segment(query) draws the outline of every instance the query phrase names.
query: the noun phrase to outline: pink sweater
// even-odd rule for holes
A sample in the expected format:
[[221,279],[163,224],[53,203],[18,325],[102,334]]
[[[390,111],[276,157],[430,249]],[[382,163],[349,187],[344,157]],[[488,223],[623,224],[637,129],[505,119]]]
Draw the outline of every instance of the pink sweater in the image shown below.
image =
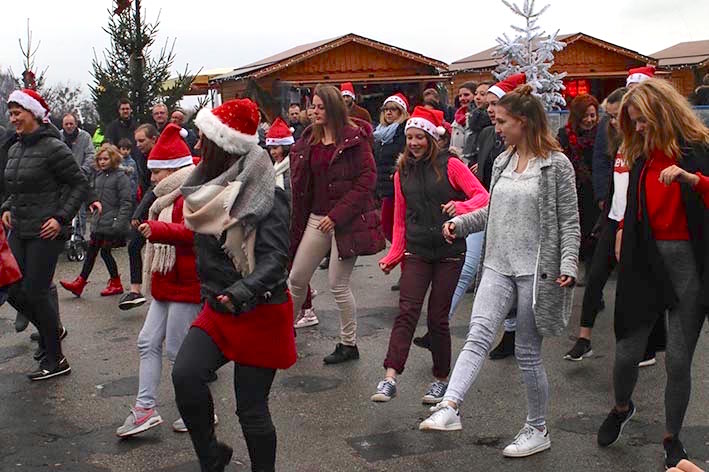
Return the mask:
[[[453,188],[466,194],[469,200],[455,202],[456,215],[465,214],[486,206],[489,200],[489,195],[478,179],[474,176],[467,166],[456,158],[452,158],[448,161],[447,172],[449,182]],[[395,267],[403,257],[406,245],[406,202],[402,189],[398,170],[394,175],[395,201],[393,236],[392,245],[388,253],[380,262],[390,268]]]

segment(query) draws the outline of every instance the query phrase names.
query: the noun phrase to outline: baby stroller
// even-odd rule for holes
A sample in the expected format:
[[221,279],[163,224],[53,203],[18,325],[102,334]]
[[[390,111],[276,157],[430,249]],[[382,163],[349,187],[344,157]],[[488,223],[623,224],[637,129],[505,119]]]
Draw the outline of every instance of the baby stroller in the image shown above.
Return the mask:
[[87,247],[87,243],[84,238],[83,234],[81,234],[79,220],[80,217],[78,213],[72,220],[72,233],[70,239],[66,242],[65,249],[66,254],[69,261],[82,261],[85,259]]

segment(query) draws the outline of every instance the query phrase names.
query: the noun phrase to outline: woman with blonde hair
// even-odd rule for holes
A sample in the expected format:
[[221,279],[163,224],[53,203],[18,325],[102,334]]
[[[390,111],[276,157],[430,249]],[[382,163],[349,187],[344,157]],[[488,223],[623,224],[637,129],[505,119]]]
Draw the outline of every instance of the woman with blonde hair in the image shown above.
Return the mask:
[[692,359],[709,304],[709,177],[709,129],[701,123],[684,97],[666,80],[649,79],[630,90],[623,98],[620,115],[623,143],[620,151],[630,167],[628,195],[625,217],[616,235],[616,256],[620,259],[615,312],[616,354],[613,374],[615,405],[598,432],[598,444],[604,448],[618,441],[623,428],[636,411],[631,398],[638,375],[638,362],[642,359],[649,334],[660,313],[667,312],[667,332],[664,448],[666,468],[672,467],[688,457],[679,437],[690,396]]
[[356,307],[350,284],[350,279],[357,256],[377,254],[385,245],[374,197],[376,178],[376,167],[370,144],[372,133],[371,125],[361,120],[349,118],[345,103],[339,90],[330,85],[317,85],[313,95],[314,115],[313,125],[304,130],[302,137],[291,149],[291,187],[293,195],[291,225],[291,249],[292,267],[289,280],[295,313],[299,313],[306,298],[309,283],[315,270],[326,255],[330,252],[328,275],[330,290],[340,311],[341,325],[341,340],[332,353],[324,358],[325,364],[336,364],[360,358],[356,343]]
[[550,448],[550,438],[546,423],[549,393],[549,386],[541,355],[544,336],[557,336],[563,333],[572,310],[573,292],[577,271],[580,231],[573,165],[564,154],[551,133],[543,106],[533,94],[531,85],[522,85],[501,98],[496,107],[496,128],[509,147],[495,161],[492,173],[489,204],[483,208],[447,221],[443,227],[444,236],[451,244],[473,232],[485,231],[484,248],[477,277],[476,290],[468,336],[454,369],[444,400],[432,409],[432,415],[420,424],[420,430],[454,431],[462,428],[459,407],[476,378],[491,347],[498,329],[515,303],[517,307],[517,326],[515,340],[515,354],[526,387],[528,412],[525,424],[513,441],[502,453],[508,457],[526,457]]
[[393,178],[397,159],[403,150],[406,143],[405,126],[406,121],[409,117],[408,108],[408,99],[400,92],[385,99],[380,114],[379,123],[373,133],[374,141],[373,151],[377,169],[377,176],[376,195],[381,203],[382,226],[385,237],[392,242],[393,232],[394,204],[394,185]]

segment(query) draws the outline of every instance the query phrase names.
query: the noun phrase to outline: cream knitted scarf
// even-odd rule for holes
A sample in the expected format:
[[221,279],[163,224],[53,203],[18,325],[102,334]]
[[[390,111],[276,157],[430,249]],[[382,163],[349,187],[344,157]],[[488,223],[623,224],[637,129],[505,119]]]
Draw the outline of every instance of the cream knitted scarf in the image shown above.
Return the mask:
[[[178,170],[158,183],[153,189],[156,199],[149,209],[148,220],[172,223],[172,213],[175,200],[180,196],[180,189],[195,167],[191,165]],[[149,275],[153,273],[167,274],[173,268],[176,262],[176,251],[175,246],[161,243],[152,243],[148,241],[146,245],[145,256],[146,263],[145,268],[146,275],[145,280],[150,281]]]
[[246,276],[254,270],[255,262],[254,250],[257,224],[269,214],[273,206],[275,191],[275,172],[267,152],[256,145],[251,145],[246,154],[241,157],[225,172],[207,182],[204,166],[199,165],[186,181],[181,190],[184,197],[184,215],[186,227],[200,234],[211,235],[219,239],[226,233],[226,237],[222,247],[242,276]]

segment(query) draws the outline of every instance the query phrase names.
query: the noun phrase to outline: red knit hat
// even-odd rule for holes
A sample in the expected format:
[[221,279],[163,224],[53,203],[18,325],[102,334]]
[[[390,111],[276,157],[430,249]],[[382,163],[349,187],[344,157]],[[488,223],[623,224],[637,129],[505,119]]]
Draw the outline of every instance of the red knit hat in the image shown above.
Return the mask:
[[445,134],[445,129],[443,125],[444,121],[444,115],[442,111],[433,109],[429,109],[421,106],[416,106],[411,116],[407,122],[405,129],[413,128],[411,127],[420,129],[437,139],[439,137]]
[[188,131],[173,123],[168,123],[161,133],[155,145],[150,152],[147,163],[148,169],[175,169],[183,167],[193,163],[193,159],[189,148],[184,139],[187,137]]
[[408,111],[409,105],[407,98],[401,93],[397,93],[389,97],[384,101],[383,106],[384,106],[389,102],[395,103],[406,111]]
[[501,98],[506,94],[512,91],[517,87],[524,84],[526,81],[526,75],[522,73],[512,75],[501,81],[497,83],[488,89],[488,93],[491,93],[495,95],[499,98]]
[[354,99],[356,98],[353,85],[350,81],[345,83],[341,84],[340,88],[342,96],[349,96],[353,98]]
[[23,89],[21,90],[16,90],[11,93],[7,101],[8,105],[11,103],[15,103],[31,113],[39,120],[44,120],[49,114],[50,108],[40,94],[34,90],[30,89]]
[[211,110],[204,108],[199,111],[195,119],[195,124],[206,137],[226,152],[233,154],[245,154],[251,146],[258,143],[258,127],[260,120],[258,106],[249,99],[234,99],[223,103],[218,107]]
[[280,117],[277,117],[271,125],[266,136],[266,146],[288,146],[294,143],[293,133],[294,129],[288,126],[284,120]]
[[626,80],[626,86],[632,84],[637,84],[642,82],[655,76],[655,70],[656,70],[654,66],[645,66],[643,67],[633,68],[628,71],[628,76]]

